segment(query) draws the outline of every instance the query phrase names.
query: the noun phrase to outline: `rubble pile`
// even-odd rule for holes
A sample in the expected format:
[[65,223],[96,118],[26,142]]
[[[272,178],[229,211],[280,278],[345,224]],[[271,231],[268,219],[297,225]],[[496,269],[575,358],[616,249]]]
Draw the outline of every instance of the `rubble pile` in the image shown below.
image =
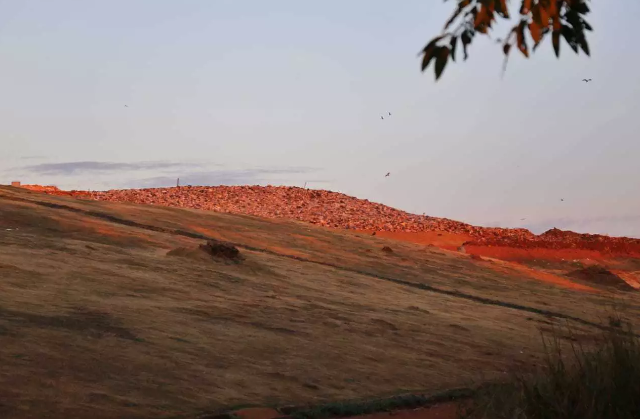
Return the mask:
[[519,248],[546,248],[550,249],[575,248],[617,252],[640,252],[640,239],[621,238],[577,233],[555,229],[536,235],[525,229],[515,229],[480,227],[448,219],[412,214],[380,204],[325,190],[312,190],[296,187],[252,186],[219,186],[211,187],[197,186],[99,191],[63,191],[53,186],[24,185],[25,188],[49,194],[70,196],[101,201],[120,202],[190,208],[237,214],[253,215],[260,217],[293,219],[327,227],[365,231],[412,232],[442,232],[468,235],[472,240],[464,244],[484,246],[499,246]]
[[261,217],[293,219],[327,227],[369,231],[412,232],[435,231],[466,234],[481,237],[500,237],[505,234],[514,234],[521,238],[532,234],[528,230],[518,229],[483,228],[447,219],[412,214],[380,204],[325,190],[309,190],[297,187],[227,186],[205,187],[187,186],[183,187],[125,190],[113,190],[102,192],[71,192],[96,200],[192,208],[229,213],[253,215]]
[[553,228],[539,235],[533,235],[530,237],[519,237],[512,235],[505,235],[501,237],[479,237],[465,244],[471,245],[496,246],[527,249],[527,248],[561,249],[572,249],[591,250],[613,254],[631,254],[640,255],[640,239],[636,239],[623,237],[611,237],[602,235],[590,234],[584,234]]

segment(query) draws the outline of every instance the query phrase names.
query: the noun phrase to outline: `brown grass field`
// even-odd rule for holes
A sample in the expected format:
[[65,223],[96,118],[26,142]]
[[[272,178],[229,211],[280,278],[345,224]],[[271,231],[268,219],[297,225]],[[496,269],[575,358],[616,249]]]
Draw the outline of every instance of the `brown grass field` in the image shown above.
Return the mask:
[[[640,316],[637,294],[585,283],[576,279],[498,260],[474,258],[458,252],[345,231],[331,230],[296,222],[184,209],[95,202],[41,194],[0,186],[0,418],[130,418],[195,417],[197,413],[228,409],[240,405],[273,405],[308,403],[388,395],[416,390],[433,392],[499,378],[513,368],[529,368],[541,362],[542,350],[538,332],[569,323],[579,333],[575,338],[588,342],[614,309],[635,325]],[[245,257],[240,263],[211,259],[195,249],[208,237],[234,242]],[[185,247],[180,256],[167,256],[168,251]],[[381,252],[383,245],[393,248],[393,253]]]

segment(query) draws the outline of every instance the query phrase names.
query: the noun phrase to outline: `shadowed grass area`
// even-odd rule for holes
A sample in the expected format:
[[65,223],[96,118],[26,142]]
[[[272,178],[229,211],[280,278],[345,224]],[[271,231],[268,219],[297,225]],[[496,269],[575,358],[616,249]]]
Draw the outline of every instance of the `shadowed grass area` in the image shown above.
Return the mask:
[[624,325],[620,318],[612,317],[610,321],[611,329],[603,333],[595,343],[588,346],[583,345],[579,339],[570,339],[568,344],[562,341],[559,333],[543,338],[547,355],[544,368],[535,373],[522,373],[514,375],[512,382],[484,388],[461,412],[461,419],[550,419],[579,418],[583,419],[640,418],[640,341],[632,332],[630,324]]

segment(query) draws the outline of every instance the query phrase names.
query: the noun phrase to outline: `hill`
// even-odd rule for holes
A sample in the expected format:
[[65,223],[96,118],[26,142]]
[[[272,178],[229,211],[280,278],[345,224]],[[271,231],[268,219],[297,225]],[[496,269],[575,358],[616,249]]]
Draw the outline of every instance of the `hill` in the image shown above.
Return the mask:
[[52,194],[65,195],[102,201],[136,203],[200,209],[229,213],[251,215],[268,218],[284,218],[302,221],[321,226],[371,232],[405,232],[404,239],[411,241],[411,236],[406,233],[443,232],[459,235],[465,239],[462,243],[477,247],[502,247],[522,249],[568,249],[598,252],[608,257],[623,256],[640,257],[640,239],[620,238],[589,234],[580,234],[555,228],[538,236],[525,229],[516,229],[480,227],[443,218],[412,214],[380,204],[325,190],[310,190],[297,187],[251,186],[219,186],[211,187],[193,186],[165,188],[114,190],[98,192],[76,191],[62,191],[54,187],[28,186],[24,187]]
[[[513,368],[530,368],[541,361],[542,351],[537,332],[567,323],[576,327],[576,339],[587,341],[606,324],[613,302],[623,308],[625,318],[635,323],[640,317],[636,294],[546,270],[345,230],[329,229],[298,221],[180,208],[80,199],[0,186],[0,275],[4,283],[0,299],[0,355],[4,361],[0,380],[0,417],[85,417],[102,418],[193,417],[202,412],[214,412],[245,404],[281,405],[386,395],[413,390],[432,392],[464,386],[477,379],[497,379]],[[210,257],[198,249],[209,239],[231,242],[241,253],[239,261]]]

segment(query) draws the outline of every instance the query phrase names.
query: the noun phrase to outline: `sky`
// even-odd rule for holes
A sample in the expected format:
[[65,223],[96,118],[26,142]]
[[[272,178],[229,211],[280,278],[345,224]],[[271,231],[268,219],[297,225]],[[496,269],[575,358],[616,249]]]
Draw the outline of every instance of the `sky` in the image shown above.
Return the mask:
[[[593,57],[575,54],[563,42],[560,60],[556,59],[548,41],[528,60],[514,53],[502,78],[502,49],[488,39],[475,39],[466,62],[449,63],[441,80],[435,83],[432,68],[421,74],[418,52],[437,34],[452,11],[454,3],[429,0],[323,0],[134,0],[87,1],[79,0],[0,0],[0,184],[16,180],[26,183],[53,184],[65,189],[92,189],[174,186],[179,176],[181,184],[233,184],[288,185],[333,190],[408,211],[489,226],[524,227],[538,233],[553,227],[583,232],[640,237],[640,84],[637,75],[640,64],[640,43],[636,42],[640,3],[627,0],[592,1],[590,44]],[[502,24],[493,31],[494,38],[503,37],[508,27]]]

